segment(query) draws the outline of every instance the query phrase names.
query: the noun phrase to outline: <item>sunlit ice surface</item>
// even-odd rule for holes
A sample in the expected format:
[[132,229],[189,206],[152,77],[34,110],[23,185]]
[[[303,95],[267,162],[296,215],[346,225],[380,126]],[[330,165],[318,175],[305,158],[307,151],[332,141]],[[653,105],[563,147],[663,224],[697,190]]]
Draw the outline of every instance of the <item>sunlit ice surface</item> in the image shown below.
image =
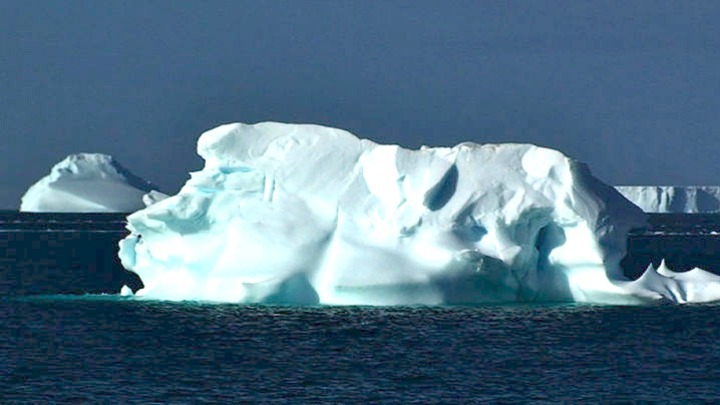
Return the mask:
[[645,224],[645,214],[616,191],[593,177],[588,167],[553,150],[525,144],[461,144],[451,148],[404,149],[394,145],[379,145],[336,128],[268,122],[253,125],[228,124],[203,133],[198,142],[198,152],[205,160],[205,168],[193,174],[179,193],[128,217],[131,235],[120,243],[122,265],[140,275],[145,286],[137,295],[157,299],[231,302],[351,305],[389,305],[533,302],[576,302],[634,304],[664,300],[680,303],[713,301],[719,296],[718,277],[701,271],[680,276],[668,269],[632,281],[625,278],[619,264],[624,255],[628,230]]

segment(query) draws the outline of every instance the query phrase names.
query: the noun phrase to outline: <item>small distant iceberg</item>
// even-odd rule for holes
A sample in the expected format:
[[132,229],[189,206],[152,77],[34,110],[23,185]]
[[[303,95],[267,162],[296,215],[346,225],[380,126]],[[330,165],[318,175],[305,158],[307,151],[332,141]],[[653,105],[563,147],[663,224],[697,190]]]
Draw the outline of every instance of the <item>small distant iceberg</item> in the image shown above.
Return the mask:
[[617,186],[616,188],[623,196],[648,213],[720,213],[720,186]]
[[110,155],[94,153],[78,153],[69,156],[54,166],[48,175],[42,178],[28,189],[21,199],[20,212],[74,212],[79,213],[134,212],[162,199],[168,197],[159,192],[153,184],[135,175],[121,165]]

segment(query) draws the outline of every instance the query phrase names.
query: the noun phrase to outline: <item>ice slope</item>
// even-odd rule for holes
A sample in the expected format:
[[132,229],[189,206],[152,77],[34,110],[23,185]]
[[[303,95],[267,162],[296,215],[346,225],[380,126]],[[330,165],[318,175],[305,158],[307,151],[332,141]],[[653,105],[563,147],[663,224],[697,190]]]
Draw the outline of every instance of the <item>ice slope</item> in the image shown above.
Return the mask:
[[[394,145],[379,145],[342,130],[318,126],[266,122],[253,125],[228,124],[206,132],[199,139],[197,151],[205,160],[205,168],[194,173],[179,193],[127,217],[131,235],[120,243],[120,257],[124,266],[140,275],[146,287],[138,294],[157,299],[276,303],[384,305],[548,301],[567,301],[613,303],[639,303],[662,299],[684,303],[684,297],[671,292],[691,290],[696,280],[679,280],[667,272],[633,282],[625,279],[618,264],[625,252],[627,230],[644,224],[645,214],[613,189],[594,178],[586,166],[550,149],[520,144],[482,145],[466,143],[450,148],[404,149]],[[680,283],[681,289],[667,287]]]
[[657,213],[713,213],[720,212],[720,186],[617,186],[616,189],[628,199],[646,212]]
[[147,193],[148,194],[143,195],[142,199],[143,205],[148,206],[152,205],[169,197],[169,196],[163,193],[156,190],[152,190]]
[[30,187],[22,197],[20,211],[35,212],[133,212],[145,207],[143,200],[145,194],[152,192],[156,187],[131,173],[110,156],[103,154],[80,153],[71,155],[54,166],[49,174]]

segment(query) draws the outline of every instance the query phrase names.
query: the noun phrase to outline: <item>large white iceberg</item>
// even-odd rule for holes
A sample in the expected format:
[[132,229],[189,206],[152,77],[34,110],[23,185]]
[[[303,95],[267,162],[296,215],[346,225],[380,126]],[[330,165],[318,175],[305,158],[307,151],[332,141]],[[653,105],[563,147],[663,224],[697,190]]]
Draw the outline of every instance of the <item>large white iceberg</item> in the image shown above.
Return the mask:
[[[633,283],[625,278],[618,262],[624,257],[627,231],[645,223],[645,214],[610,187],[594,178],[586,166],[552,150],[525,144],[480,145],[467,142],[454,147],[413,150],[361,140],[346,131],[326,127],[266,122],[252,125],[230,123],[202,134],[197,151],[205,160],[205,168],[194,173],[179,193],[127,217],[131,235],[120,243],[122,265],[140,275],[145,286],[138,294],[157,299],[279,303],[383,305],[550,301],[614,303],[640,303],[663,298],[676,302],[687,301],[684,291],[692,290],[692,300],[710,300],[718,289],[704,291],[692,278],[682,280],[663,270]],[[702,273],[702,283],[718,277]]]
[[49,174],[30,187],[22,197],[20,211],[31,212],[133,212],[145,207],[144,197],[148,204],[163,198],[162,194],[155,190],[155,186],[129,172],[109,155],[93,153],[72,154],[54,166]]
[[651,213],[720,213],[720,187],[716,186],[617,186],[616,189],[628,199],[646,212]]

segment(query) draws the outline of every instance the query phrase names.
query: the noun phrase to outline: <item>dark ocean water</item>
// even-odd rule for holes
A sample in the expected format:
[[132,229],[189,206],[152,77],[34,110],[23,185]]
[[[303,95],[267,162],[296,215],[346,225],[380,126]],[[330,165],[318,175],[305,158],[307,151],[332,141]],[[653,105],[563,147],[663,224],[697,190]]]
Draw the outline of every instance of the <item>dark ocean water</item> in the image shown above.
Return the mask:
[[[720,305],[653,306],[639,307],[574,305],[455,307],[297,307],[155,302],[109,295],[69,295],[81,291],[117,291],[125,279],[113,255],[117,240],[124,235],[122,219],[115,216],[82,217],[4,213],[0,223],[0,403],[56,402],[91,403],[137,403],[258,402],[262,403],[443,402],[613,402],[648,401],[676,403],[720,401]],[[626,261],[639,269],[666,256],[685,266],[701,264],[711,267],[718,263],[720,216],[684,218],[656,218],[652,229],[637,231],[629,242],[632,253]]]
[[297,402],[467,402],[652,401],[675,402],[720,400],[720,305],[651,307],[567,306],[369,308],[365,307],[285,307],[146,302],[115,297],[41,297],[4,300],[0,304],[0,381],[4,402],[52,401],[65,402]]

